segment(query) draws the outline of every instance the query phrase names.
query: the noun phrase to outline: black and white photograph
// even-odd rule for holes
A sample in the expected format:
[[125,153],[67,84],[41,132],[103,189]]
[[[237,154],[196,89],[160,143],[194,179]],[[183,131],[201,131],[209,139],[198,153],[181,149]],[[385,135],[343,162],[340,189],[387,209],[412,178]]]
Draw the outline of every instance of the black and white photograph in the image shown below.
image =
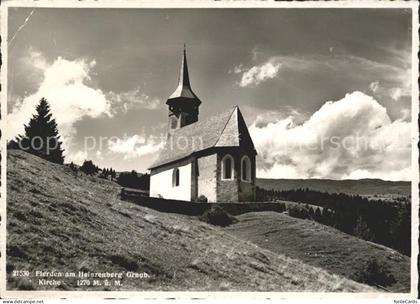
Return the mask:
[[101,298],[133,292],[141,298],[144,291],[168,296],[173,292],[227,294],[231,292],[276,295],[285,293],[379,297],[417,299],[418,212],[418,40],[418,3],[414,1],[380,1],[290,2],[202,1],[115,2],[7,1],[2,5],[1,156],[2,298],[40,295],[58,298],[100,292]]

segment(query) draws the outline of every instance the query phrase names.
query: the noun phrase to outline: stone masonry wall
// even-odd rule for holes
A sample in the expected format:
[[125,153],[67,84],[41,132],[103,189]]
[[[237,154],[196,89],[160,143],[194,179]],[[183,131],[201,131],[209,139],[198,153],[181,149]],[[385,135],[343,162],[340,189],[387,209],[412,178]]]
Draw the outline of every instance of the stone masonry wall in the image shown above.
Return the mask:
[[198,186],[197,193],[197,197],[203,195],[208,198],[208,202],[217,202],[217,171],[216,173],[217,165],[217,154],[211,154],[213,155],[204,156],[197,159],[198,171],[197,169],[198,175],[197,181]]

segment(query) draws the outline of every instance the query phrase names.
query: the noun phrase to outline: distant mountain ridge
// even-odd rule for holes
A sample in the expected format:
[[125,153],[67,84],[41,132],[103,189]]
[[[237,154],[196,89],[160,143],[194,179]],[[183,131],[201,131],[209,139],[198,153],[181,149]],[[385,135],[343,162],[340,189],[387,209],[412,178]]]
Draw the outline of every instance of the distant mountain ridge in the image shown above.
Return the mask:
[[276,179],[256,178],[256,186],[269,190],[273,189],[279,191],[289,190],[302,188],[306,188],[319,191],[323,191],[333,193],[341,193],[364,195],[410,195],[411,191],[411,181],[386,181],[379,179],[342,180],[320,179]]

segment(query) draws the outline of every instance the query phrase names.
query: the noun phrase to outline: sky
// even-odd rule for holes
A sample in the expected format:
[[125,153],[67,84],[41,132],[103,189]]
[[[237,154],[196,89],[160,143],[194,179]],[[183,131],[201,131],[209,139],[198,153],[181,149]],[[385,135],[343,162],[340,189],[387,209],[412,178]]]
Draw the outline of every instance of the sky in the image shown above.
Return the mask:
[[92,8],[9,8],[8,35],[8,115],[6,135],[10,138],[22,133],[41,97],[47,98],[64,143],[66,160],[81,164],[87,158],[101,167],[145,172],[155,159],[166,138],[168,109],[165,102],[177,86],[183,43],[187,44],[187,54],[192,88],[201,101],[200,120],[238,105],[245,119],[257,150],[257,176],[271,178],[320,178],[343,179],[378,178],[389,180],[411,180],[410,128],[411,112],[411,11],[404,9],[134,9]]

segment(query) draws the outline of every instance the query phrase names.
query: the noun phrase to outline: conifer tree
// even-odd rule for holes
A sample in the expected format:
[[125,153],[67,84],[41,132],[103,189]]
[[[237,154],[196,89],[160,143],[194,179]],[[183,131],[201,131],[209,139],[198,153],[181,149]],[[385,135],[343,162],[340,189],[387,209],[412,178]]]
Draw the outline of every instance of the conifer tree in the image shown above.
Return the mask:
[[25,125],[25,136],[19,135],[16,139],[19,145],[19,148],[33,154],[55,163],[63,164],[64,160],[63,154],[64,150],[61,148],[62,142],[60,141],[60,137],[58,133],[57,124],[50,111],[50,106],[45,98],[42,98],[36,108],[36,114],[34,114],[27,125]]

